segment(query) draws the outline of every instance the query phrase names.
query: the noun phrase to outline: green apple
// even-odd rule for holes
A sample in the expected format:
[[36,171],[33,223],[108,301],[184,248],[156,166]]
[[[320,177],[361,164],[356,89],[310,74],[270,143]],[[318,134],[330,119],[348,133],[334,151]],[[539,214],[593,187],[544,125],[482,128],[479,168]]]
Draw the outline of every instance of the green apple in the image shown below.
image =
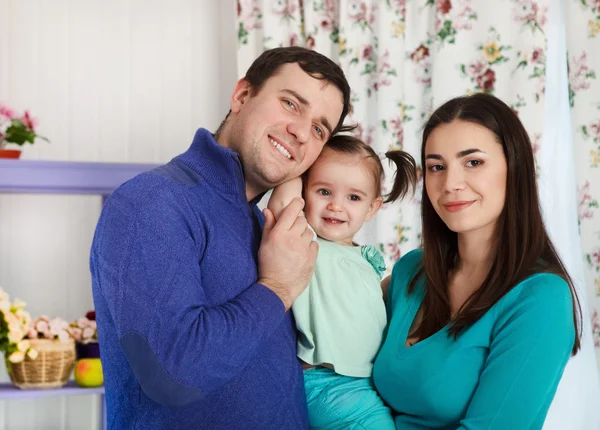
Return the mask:
[[97,387],[103,385],[104,380],[102,371],[101,360],[98,358],[84,358],[76,361],[74,372],[75,380],[77,384],[83,387]]

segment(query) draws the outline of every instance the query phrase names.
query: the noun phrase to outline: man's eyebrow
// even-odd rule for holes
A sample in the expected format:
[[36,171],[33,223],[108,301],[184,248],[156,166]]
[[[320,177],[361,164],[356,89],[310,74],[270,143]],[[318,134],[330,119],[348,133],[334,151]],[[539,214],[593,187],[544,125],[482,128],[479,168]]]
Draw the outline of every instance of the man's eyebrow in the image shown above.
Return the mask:
[[[295,91],[290,89],[284,89],[281,91],[289,94],[293,96],[303,105],[307,107],[311,107],[311,105],[309,101],[305,98]],[[323,117],[321,119],[320,117],[320,122],[327,128],[329,136],[329,138],[332,134],[333,129],[327,118]]]
[[[467,149],[459,152],[456,154],[456,158],[462,158],[466,156],[470,155],[474,153],[481,153],[485,154],[485,151],[483,151],[477,148],[470,148],[472,149]],[[444,158],[439,154],[427,154],[425,158],[428,159],[432,159],[441,160]]]

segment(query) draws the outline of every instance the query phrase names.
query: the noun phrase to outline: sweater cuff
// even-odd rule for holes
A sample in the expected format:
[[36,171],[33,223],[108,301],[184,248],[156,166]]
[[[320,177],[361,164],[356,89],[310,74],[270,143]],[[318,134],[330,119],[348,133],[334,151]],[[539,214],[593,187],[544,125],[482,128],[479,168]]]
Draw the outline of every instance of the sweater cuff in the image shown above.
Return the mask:
[[286,310],[282,300],[270,289],[264,285],[259,283],[256,283],[251,286],[243,293],[244,297],[251,301],[263,315],[264,320],[269,320],[274,323],[279,323],[284,317],[286,313]]

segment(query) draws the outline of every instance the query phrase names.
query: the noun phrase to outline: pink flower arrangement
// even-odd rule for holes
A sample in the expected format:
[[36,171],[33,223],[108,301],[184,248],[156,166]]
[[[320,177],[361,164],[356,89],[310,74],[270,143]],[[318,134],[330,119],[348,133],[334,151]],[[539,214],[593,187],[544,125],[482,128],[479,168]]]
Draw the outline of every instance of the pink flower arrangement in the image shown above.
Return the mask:
[[48,141],[45,137],[38,135],[35,130],[38,121],[26,110],[20,117],[13,110],[6,106],[0,104],[0,148],[7,143],[14,143],[21,146],[27,142],[33,144],[36,138],[42,139]]
[[82,317],[75,321],[71,322],[70,327],[71,333],[76,342],[84,344],[98,342],[97,329],[94,312],[88,312],[85,317]]
[[27,335],[28,339],[39,339],[58,340],[61,342],[68,342],[71,338],[70,328],[68,323],[62,319],[58,317],[51,319],[47,316],[43,315],[33,321]]

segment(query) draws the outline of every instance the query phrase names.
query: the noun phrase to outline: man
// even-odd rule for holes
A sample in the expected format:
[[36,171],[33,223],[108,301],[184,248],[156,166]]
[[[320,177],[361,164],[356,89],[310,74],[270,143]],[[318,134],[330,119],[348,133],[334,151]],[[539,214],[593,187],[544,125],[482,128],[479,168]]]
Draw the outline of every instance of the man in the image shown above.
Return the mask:
[[261,236],[262,215],[255,205],[267,190],[303,173],[314,162],[328,138],[340,129],[349,108],[349,86],[340,67],[316,52],[300,48],[280,48],[264,52],[235,86],[230,102],[230,112],[214,136],[202,128],[197,132],[190,149],[167,164],[122,184],[107,200],[97,226],[90,258],[94,296],[105,381],[109,429],[296,429],[308,427],[301,366],[296,358],[295,326],[288,308],[309,282],[318,249],[302,215],[303,201],[294,199],[276,222],[271,212],[265,209],[264,230]]

